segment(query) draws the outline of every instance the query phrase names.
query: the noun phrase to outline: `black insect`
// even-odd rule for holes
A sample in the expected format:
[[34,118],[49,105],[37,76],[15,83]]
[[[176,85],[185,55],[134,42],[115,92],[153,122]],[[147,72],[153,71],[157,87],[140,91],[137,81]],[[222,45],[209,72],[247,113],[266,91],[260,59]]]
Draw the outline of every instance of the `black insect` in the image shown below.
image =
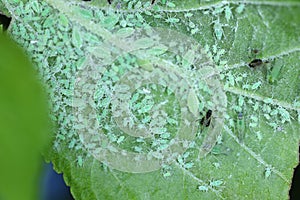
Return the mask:
[[10,24],[12,18],[0,13],[0,25],[4,26],[3,27],[3,29],[5,32],[8,28]]
[[254,68],[259,66],[263,64],[263,61],[260,59],[255,59],[253,60],[249,63],[249,67]]
[[155,0],[152,0],[151,4],[154,4],[155,2]]
[[201,119],[200,124],[203,126],[208,127],[210,125],[212,113],[212,110],[208,110],[206,113],[206,115]]
[[259,50],[258,49],[254,49],[252,50],[253,54],[258,54],[259,52]]
[[108,3],[111,4],[111,0],[108,0]]

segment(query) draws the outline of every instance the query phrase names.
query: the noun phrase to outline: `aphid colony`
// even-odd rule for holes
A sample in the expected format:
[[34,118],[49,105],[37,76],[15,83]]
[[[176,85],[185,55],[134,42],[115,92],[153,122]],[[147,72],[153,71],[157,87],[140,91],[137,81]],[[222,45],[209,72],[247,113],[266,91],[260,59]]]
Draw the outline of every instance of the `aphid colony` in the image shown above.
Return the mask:
[[[154,4],[155,2],[155,0],[151,0],[151,4]],[[112,2],[112,0],[107,0],[110,5]]]

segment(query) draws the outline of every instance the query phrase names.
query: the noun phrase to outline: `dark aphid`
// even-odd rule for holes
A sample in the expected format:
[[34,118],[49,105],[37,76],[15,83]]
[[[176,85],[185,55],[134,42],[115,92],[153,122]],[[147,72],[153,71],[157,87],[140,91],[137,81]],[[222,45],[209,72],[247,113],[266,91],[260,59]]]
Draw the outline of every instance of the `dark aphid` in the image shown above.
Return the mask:
[[151,4],[154,4],[155,2],[155,0],[152,0]]
[[241,120],[242,120],[243,116],[242,112],[239,112],[238,115],[238,119]]
[[0,13],[0,25],[4,26],[3,27],[3,29],[5,32],[8,28],[10,24],[12,18]]
[[251,51],[255,54],[258,54],[259,52],[259,50],[258,49],[254,49]]
[[201,119],[200,124],[203,126],[208,127],[210,125],[212,113],[212,110],[208,110],[206,113],[206,115]]
[[249,63],[249,67],[254,68],[259,66],[263,64],[263,61],[260,59],[255,59],[253,60]]
[[107,0],[109,4],[111,4],[111,0]]

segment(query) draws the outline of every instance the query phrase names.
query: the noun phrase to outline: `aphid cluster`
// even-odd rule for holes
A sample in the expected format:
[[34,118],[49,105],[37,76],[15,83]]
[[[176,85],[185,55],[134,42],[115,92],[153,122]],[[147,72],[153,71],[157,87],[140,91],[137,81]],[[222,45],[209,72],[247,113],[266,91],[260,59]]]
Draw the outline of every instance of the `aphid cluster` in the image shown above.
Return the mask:
[[[151,0],[151,4],[154,4],[155,2],[155,0]],[[112,0],[107,0],[110,5],[112,2]]]

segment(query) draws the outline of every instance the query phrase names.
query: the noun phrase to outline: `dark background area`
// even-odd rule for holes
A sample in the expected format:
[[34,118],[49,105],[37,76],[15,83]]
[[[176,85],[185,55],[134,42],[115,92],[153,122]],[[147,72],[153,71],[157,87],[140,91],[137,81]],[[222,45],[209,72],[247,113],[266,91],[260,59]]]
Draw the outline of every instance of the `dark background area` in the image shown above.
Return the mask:
[[[63,179],[63,175],[61,174],[57,174],[53,169],[53,167],[51,163],[49,164],[44,164],[44,169],[43,173],[41,177],[41,184],[42,188],[40,192],[40,199],[43,200],[73,200],[73,198],[70,192],[70,188],[66,186],[66,185]],[[298,165],[295,169],[291,187],[289,194],[290,194],[290,200],[299,200],[300,198],[300,165]],[[3,26],[4,31],[8,28],[11,21],[11,18],[8,17],[0,13],[0,22]],[[300,147],[299,149],[299,154],[300,152]]]

